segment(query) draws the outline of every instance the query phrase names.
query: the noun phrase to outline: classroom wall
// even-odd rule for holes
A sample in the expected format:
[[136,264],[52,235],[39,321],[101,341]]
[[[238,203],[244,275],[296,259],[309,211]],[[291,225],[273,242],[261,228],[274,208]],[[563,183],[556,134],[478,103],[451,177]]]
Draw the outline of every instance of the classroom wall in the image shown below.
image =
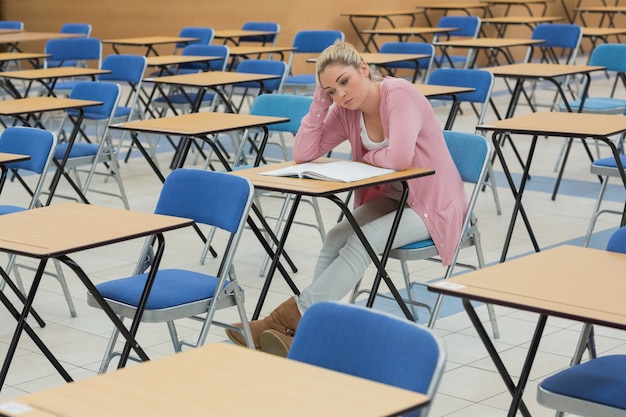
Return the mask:
[[[248,0],[106,0],[3,0],[3,18],[23,21],[27,30],[40,31],[58,31],[64,22],[82,22],[91,23],[93,27],[92,36],[102,39],[120,37],[158,35],[176,35],[183,26],[208,26],[217,29],[239,28],[247,20],[280,22],[281,32],[277,40],[277,45],[290,45],[296,32],[305,29],[339,29],[345,32],[347,41],[357,44],[358,40],[347,18],[342,16],[341,12],[369,10],[383,10],[414,9],[419,2],[412,0],[389,0],[377,3],[360,0],[275,0],[268,1]],[[548,15],[563,15],[561,0],[557,0],[549,5]],[[43,51],[43,41],[20,45],[27,51]],[[513,28],[506,36],[530,36],[527,28]],[[398,25],[408,25],[408,19],[397,18]],[[527,13],[522,8],[514,8],[511,13]],[[172,46],[163,46],[161,52],[172,51]],[[418,16],[417,25],[425,25],[423,18]],[[109,46],[105,46],[104,54],[113,53]],[[566,0],[571,8],[576,0]],[[363,27],[372,23],[363,21]],[[433,21],[438,21],[438,16],[434,15]],[[381,22],[380,27],[388,24]]]

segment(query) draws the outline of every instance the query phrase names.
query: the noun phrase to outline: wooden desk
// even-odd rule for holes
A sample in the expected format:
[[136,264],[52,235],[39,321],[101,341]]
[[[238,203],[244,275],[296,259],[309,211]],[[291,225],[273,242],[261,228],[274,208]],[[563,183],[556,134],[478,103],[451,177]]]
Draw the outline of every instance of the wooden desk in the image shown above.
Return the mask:
[[[86,77],[90,77],[93,81],[97,75],[109,73],[112,71],[93,68],[63,67],[57,67],[55,68],[45,68],[9,71],[0,72],[0,86],[15,98],[20,98],[27,97],[32,85],[35,81],[39,82],[48,92],[48,96],[54,96],[54,88],[59,78]],[[27,82],[27,87],[22,95],[10,80],[19,80]]]
[[445,2],[439,3],[430,3],[424,4],[420,3],[416,4],[418,9],[423,9],[425,18],[429,26],[434,26],[433,23],[428,15],[428,11],[437,11],[442,12],[447,16],[452,10],[469,16],[473,15],[472,10],[482,10],[482,18],[490,16],[490,11],[488,5],[484,3],[470,1],[465,3],[461,2],[455,3],[449,3]]
[[[19,414],[7,413],[7,407],[22,405],[33,409],[18,416],[23,417],[81,416],[100,417],[110,416],[129,417],[139,414],[160,417],[183,415],[188,417],[221,416],[285,416],[295,414],[302,417],[315,416],[388,416],[406,414],[427,404],[430,400],[425,395],[295,361],[224,343],[215,343],[125,369],[17,398],[10,403],[0,404],[0,410],[12,417]],[[237,401],[231,401],[234,391],[237,396]]]
[[486,37],[480,38],[461,39],[449,41],[435,42],[434,45],[440,47],[444,56],[442,59],[449,59],[447,50],[450,48],[461,48],[470,49],[466,66],[468,68],[474,68],[477,56],[477,51],[483,50],[489,52],[489,63],[497,64],[497,55],[502,54],[505,58],[508,64],[514,64],[514,59],[507,50],[512,47],[525,47],[532,49],[534,45],[544,43],[543,40],[524,38],[503,38]]
[[448,86],[425,84],[413,84],[418,91],[427,98],[432,98],[434,99],[446,96],[451,98],[453,102],[446,122],[444,126],[444,130],[450,130],[453,124],[460,105],[457,95],[475,91],[475,89],[471,87]]
[[580,17],[583,24],[582,26],[588,26],[584,19],[584,15],[587,13],[592,13],[601,14],[600,22],[598,24],[601,28],[604,22],[605,18],[608,19],[608,28],[615,28],[616,26],[614,20],[616,15],[621,14],[626,14],[626,6],[615,6],[601,6],[579,7],[575,9],[575,12],[578,13]]
[[[252,168],[232,171],[233,175],[241,176],[249,179],[257,189],[279,192],[294,195],[294,200],[275,251],[278,255],[273,258],[265,278],[265,282],[252,318],[258,318],[281,254],[283,250],[300,201],[303,196],[320,197],[327,198],[338,206],[355,231],[364,246],[377,269],[377,273],[374,282],[373,289],[366,305],[372,307],[381,279],[386,283],[406,317],[411,320],[415,320],[397,290],[385,268],[392,242],[395,235],[408,194],[406,180],[435,174],[433,170],[424,168],[412,168],[351,183],[260,175],[261,172],[293,165],[293,161]],[[350,209],[342,199],[338,198],[337,194],[364,188],[382,185],[390,182],[401,182],[403,187],[403,195],[399,203],[394,222],[389,234],[388,243],[380,257],[371,247],[353,216]],[[324,158],[319,161],[329,161]]]
[[50,56],[50,54],[38,53],[16,52],[0,52],[0,70],[5,71],[8,63],[16,61],[26,60],[30,61],[35,68],[39,62],[39,60]]
[[[359,19],[373,21],[369,28],[372,30],[377,29],[378,25],[381,21],[385,21],[393,28],[397,27],[393,19],[394,17],[406,17],[410,19],[409,28],[414,25],[417,15],[423,14],[423,11],[414,9],[412,10],[383,10],[369,11],[343,12],[339,15],[348,17],[350,23],[360,41],[364,46],[364,51],[370,53],[369,44],[374,41],[371,35],[367,41],[362,35],[362,32],[356,24],[356,20]],[[374,42],[375,49],[378,50],[378,48]]]
[[[200,91],[196,99],[196,103],[192,103],[192,112],[197,112],[201,105],[203,96],[207,90],[211,90],[217,94],[230,112],[235,113],[239,110],[224,93],[222,87],[229,85],[234,85],[239,83],[258,82],[261,89],[264,81],[279,78],[275,75],[246,73],[238,72],[233,72],[213,71],[191,74],[175,75],[147,78],[143,80],[155,84],[155,88],[149,97],[151,100],[157,88],[167,100],[167,95],[162,88],[163,85],[169,85],[181,87],[191,87],[198,88]],[[175,108],[170,104],[171,109],[176,113]]]
[[[626,118],[621,115],[610,115],[586,113],[556,112],[537,112],[529,114],[497,121],[477,126],[477,130],[493,132],[492,139],[496,154],[502,166],[515,200],[515,204],[501,255],[500,262],[505,261],[516,220],[519,213],[522,217],[536,253],[540,250],[530,223],[522,203],[522,197],[528,177],[535,148],[539,136],[569,138],[590,139],[602,141],[610,148],[620,172],[622,181],[626,190],[626,174],[621,163],[619,152],[610,137],[621,133],[626,132]],[[523,173],[518,186],[513,179],[500,146],[500,138],[501,134],[518,134],[532,137],[530,148],[524,167]],[[623,215],[621,225],[626,224],[626,220]]]
[[76,34],[66,34],[58,32],[45,32],[23,31],[15,31],[12,32],[0,34],[0,44],[6,44],[8,52],[21,52],[19,45],[20,42],[45,41],[53,39],[82,37],[84,35]]
[[[127,342],[120,360],[120,367],[125,366],[131,347],[142,360],[150,359],[134,338],[164,249],[164,232],[192,225],[192,221],[188,219],[102,207],[86,204],[66,203],[0,216],[0,252],[30,257],[38,260],[39,264],[21,313],[12,306],[6,306],[18,322],[0,373],[0,388],[2,387],[23,331],[27,332],[58,372],[68,382],[73,380],[51,352],[32,330],[26,321],[43,275],[47,262],[51,259],[57,259],[74,271],[85,287],[96,299],[107,315],[124,336]],[[135,317],[131,326],[128,330],[100,295],[92,282],[80,266],[73,261],[68,255],[85,250],[142,237],[156,235],[158,243],[153,264]]]
[[529,16],[534,16],[530,5],[542,5],[542,11],[540,16],[545,16],[547,9],[548,3],[552,3],[554,0],[480,0],[488,5],[490,9],[495,6],[505,6],[505,10],[502,16],[508,16],[510,10],[513,6],[517,6],[525,8]]
[[[581,35],[585,38],[589,38],[592,44],[592,50],[596,45],[598,40],[608,43],[609,42],[608,37],[611,36],[615,36],[616,42],[620,43],[620,35],[626,35],[626,27],[618,28],[594,27],[582,27],[583,34]],[[589,53],[591,54],[591,50]]]
[[219,60],[224,58],[217,56],[206,56],[184,55],[160,55],[147,57],[147,67],[156,67],[160,70],[159,75],[163,75],[164,72],[170,75],[174,74],[169,68],[169,67],[183,64],[207,62],[215,60]]
[[146,49],[145,55],[148,56],[152,53],[154,55],[159,55],[155,48],[156,46],[170,44],[183,43],[197,41],[199,38],[174,36],[146,36],[142,37],[137,37],[101,40],[103,44],[111,44],[112,47],[115,53],[119,54],[118,46],[142,47]]
[[230,30],[216,30],[214,33],[214,39],[223,39],[223,42],[225,45],[229,42],[233,43],[235,46],[239,46],[241,41],[246,41],[245,37],[261,37],[274,36],[278,34],[277,32],[273,31],[250,30],[238,29],[232,29]]
[[[206,142],[213,150],[220,160],[226,170],[232,170],[231,166],[221,150],[210,136],[216,134],[229,131],[253,128],[260,128],[265,132],[262,140],[255,164],[259,165],[269,132],[267,126],[288,121],[288,118],[250,115],[234,113],[203,112],[145,120],[134,121],[111,125],[110,129],[116,129],[130,131],[133,142],[145,158],[159,179],[164,183],[165,177],[138,138],[139,133],[160,134],[164,135],[179,136],[186,138],[197,138]],[[172,168],[179,168],[184,166],[186,155],[191,145],[187,139],[177,152],[177,158]]]
[[[464,307],[512,396],[512,400],[508,416],[514,416],[519,408],[525,416],[531,416],[521,399],[542,335],[548,316],[558,317],[626,330],[626,315],[624,311],[623,271],[626,267],[626,255],[607,251],[571,246],[561,246],[441,281],[429,284],[428,290],[435,292],[462,298]],[[534,312],[540,315],[517,385],[515,384],[470,302],[473,300]]]
[[228,67],[230,71],[234,67],[236,62],[243,59],[254,58],[259,59],[266,55],[269,59],[273,54],[278,54],[280,60],[285,61],[285,53],[294,51],[298,48],[291,46],[256,45],[246,45],[242,46],[235,46],[229,47],[230,63]]
[[375,36],[396,36],[399,42],[405,42],[410,41],[410,37],[417,36],[424,42],[430,42],[430,40],[426,39],[425,35],[431,35],[448,33],[453,32],[458,30],[458,28],[444,28],[428,26],[429,27],[398,27],[378,29],[370,29],[361,31],[365,34],[370,36],[367,42],[373,44],[377,50],[380,50],[374,39]]
[[481,22],[488,25],[494,25],[496,29],[496,37],[504,37],[509,26],[514,25],[526,26],[532,31],[537,24],[546,23],[552,23],[563,20],[563,17],[551,16],[508,16],[483,18]]

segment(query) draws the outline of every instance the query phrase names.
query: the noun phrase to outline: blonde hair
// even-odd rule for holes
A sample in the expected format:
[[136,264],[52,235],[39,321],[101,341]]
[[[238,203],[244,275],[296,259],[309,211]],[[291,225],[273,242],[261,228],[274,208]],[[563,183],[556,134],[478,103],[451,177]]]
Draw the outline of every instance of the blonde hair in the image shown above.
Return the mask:
[[[358,69],[363,61],[363,59],[354,46],[346,42],[337,40],[334,44],[328,47],[317,57],[316,64],[316,73],[319,79],[319,74],[325,70],[327,66],[334,64],[340,64],[346,66],[350,66]],[[370,66],[370,79],[380,78],[376,70]]]

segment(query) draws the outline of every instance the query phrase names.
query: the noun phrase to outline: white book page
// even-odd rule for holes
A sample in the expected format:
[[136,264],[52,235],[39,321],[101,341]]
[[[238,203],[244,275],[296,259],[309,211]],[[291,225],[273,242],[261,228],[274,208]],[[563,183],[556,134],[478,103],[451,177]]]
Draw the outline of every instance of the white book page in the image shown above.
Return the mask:
[[301,178],[310,178],[331,181],[348,182],[352,182],[390,173],[395,172],[395,170],[377,167],[363,163],[352,161],[335,161],[333,162],[323,163],[307,162],[309,163],[298,164],[288,167],[262,172],[261,175],[278,176],[297,176]]

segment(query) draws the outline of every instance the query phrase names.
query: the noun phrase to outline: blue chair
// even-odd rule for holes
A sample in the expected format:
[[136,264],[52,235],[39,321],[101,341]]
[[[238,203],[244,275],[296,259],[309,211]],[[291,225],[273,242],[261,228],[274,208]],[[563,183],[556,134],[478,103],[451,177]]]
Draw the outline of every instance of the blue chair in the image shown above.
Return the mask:
[[92,29],[92,27],[90,24],[80,23],[67,23],[63,24],[60,30],[60,33],[67,34],[77,34],[82,35],[85,37],[90,37]]
[[135,114],[142,119],[143,110],[137,108],[137,104],[139,99],[143,77],[146,69],[147,63],[146,57],[140,55],[124,54],[113,54],[105,57],[102,63],[102,69],[111,71],[110,73],[102,74],[97,77],[98,81],[117,83],[124,86],[128,87],[129,92],[126,96],[116,108],[113,118],[113,123],[117,122],[130,121]]
[[252,43],[259,43],[262,45],[275,45],[276,39],[280,31],[280,24],[276,22],[252,21],[247,21],[242,26],[242,30],[262,31],[274,32],[276,33],[272,35],[256,36],[247,36],[239,38],[239,42]]
[[[455,131],[444,131],[444,138],[448,149],[464,183],[471,186],[471,194],[468,199],[467,210],[463,224],[462,232],[457,241],[455,251],[450,264],[445,270],[444,279],[451,277],[456,266],[473,269],[483,268],[485,264],[477,219],[474,212],[475,206],[487,173],[492,153],[492,145],[483,137],[475,134]],[[429,327],[434,327],[443,298],[439,294],[433,308],[416,300],[412,288],[417,285],[424,285],[423,282],[411,280],[408,261],[425,260],[440,262],[434,242],[430,239],[424,241],[417,241],[401,247],[391,250],[389,257],[400,261],[402,272],[406,287],[408,297],[406,301],[411,307],[416,320],[418,315],[416,307],[420,306],[426,308],[430,314]],[[469,247],[474,247],[477,258],[477,266],[457,262],[461,250]],[[493,330],[494,338],[499,338],[499,333],[495,315],[492,305],[487,305],[488,311]],[[352,296],[352,302],[361,294],[371,292],[367,289],[361,290],[357,286]],[[389,297],[378,292],[379,297]]]
[[[21,184],[26,192],[28,203],[23,205],[0,205],[0,215],[14,213],[43,206],[40,197],[46,181],[46,177],[52,162],[57,142],[56,135],[50,131],[37,128],[16,126],[7,128],[0,136],[0,152],[23,154],[31,156],[29,160],[7,164],[6,166],[15,182]],[[76,310],[70,292],[59,263],[55,259],[54,264],[56,274],[46,273],[55,277],[60,284],[72,317],[76,317]],[[19,273],[19,267],[33,269],[29,266],[16,264],[17,259],[15,255],[10,255],[5,272],[13,273],[18,287],[22,294],[26,294],[22,279]]]
[[[243,330],[214,320],[216,310],[236,306],[244,329],[243,333],[248,346],[254,348],[244,306],[244,294],[234,274],[234,259],[253,198],[254,188],[247,179],[220,172],[181,168],[173,171],[165,181],[155,210],[156,214],[189,218],[200,224],[217,228],[225,233],[223,257],[215,274],[179,269],[159,269],[147,302],[146,309],[142,316],[142,322],[153,323],[167,323],[175,352],[180,352],[183,346],[200,346],[204,343],[211,325],[217,325],[239,331]],[[115,313],[122,317],[133,317],[147,278],[145,261],[149,256],[154,238],[148,238],[138,259],[137,268],[132,276],[104,282],[95,286]],[[196,342],[179,340],[174,321],[184,318],[196,319],[203,323]],[[119,354],[113,351],[118,334],[116,328],[111,337],[99,373],[105,372],[111,359]],[[95,308],[99,306],[89,293],[87,303]]]
[[[358,306],[333,302],[318,302],[306,310],[299,324],[287,358],[316,366],[425,394],[433,401],[446,361],[445,347],[439,337],[429,329],[413,322],[376,310]],[[429,405],[410,415],[424,417],[428,415]]]
[[[240,111],[246,99],[254,100],[258,96],[262,94],[281,93],[283,90],[283,86],[289,71],[288,65],[283,61],[268,59],[245,59],[239,63],[235,72],[244,73],[248,73],[274,75],[278,78],[263,81],[262,85],[257,82],[240,83],[227,87],[227,92],[232,103],[237,112]],[[236,105],[235,96],[240,96],[239,103]]]
[[393,63],[387,64],[383,67],[389,70],[395,75],[398,69],[403,69],[413,71],[411,82],[415,83],[419,79],[420,82],[424,82],[430,73],[434,61],[435,51],[434,47],[431,43],[417,42],[388,42],[381,45],[379,49],[380,53],[415,54],[427,54],[431,57],[421,59],[416,62],[412,61]]
[[[84,195],[89,191],[110,196],[115,196],[121,199],[125,208],[130,209],[121,177],[116,152],[110,136],[109,127],[114,116],[121,94],[121,88],[118,84],[96,81],[77,82],[70,94],[70,98],[75,99],[98,101],[103,104],[85,108],[82,128],[88,123],[98,124],[102,126],[101,130],[96,129],[95,137],[88,138],[83,128],[73,145],[66,163],[62,166],[61,162],[68,149],[68,143],[64,142],[57,145],[54,159],[58,169],[65,169],[69,174],[73,173]],[[106,188],[95,189],[91,184],[95,176],[99,176],[115,180],[118,188],[118,194]],[[70,119],[73,124],[78,116],[77,110],[67,110],[58,132],[64,132],[65,125]],[[84,178],[80,178],[80,174],[85,174]]]
[[24,23],[21,21],[16,21],[0,20],[0,29],[24,30]]
[[[537,399],[539,404],[551,409],[558,410],[557,416],[561,416],[566,412],[585,417],[612,416],[626,416],[626,398],[623,394],[626,390],[626,355],[618,354],[595,357],[584,363],[580,364],[578,358],[574,359],[575,366],[562,370],[543,380],[538,386]],[[626,227],[620,227],[612,234],[605,249],[608,251],[626,254]],[[590,324],[585,324],[584,335],[592,331]]]
[[179,37],[196,38],[198,39],[195,41],[176,43],[174,53],[175,54],[182,50],[185,46],[194,44],[205,45],[209,45],[213,41],[214,33],[214,29],[207,27],[184,27],[179,33]]
[[[476,125],[482,125],[489,103],[497,114],[497,109],[493,104],[491,100],[491,95],[494,82],[494,77],[491,72],[479,69],[440,68],[434,70],[430,75],[426,84],[436,85],[465,87],[474,88],[473,92],[464,93],[456,95],[456,99],[459,104],[464,103],[470,103],[474,112],[477,117]],[[497,214],[501,215],[501,209],[491,161],[488,166],[487,185],[491,187],[494,200],[496,206]],[[455,117],[455,109],[451,107],[450,121],[447,125],[447,129],[452,129]],[[453,101],[452,97],[448,96],[440,96],[431,99],[447,101]],[[479,105],[481,109],[477,109],[475,105]]]
[[312,93],[315,87],[315,74],[311,73],[307,73],[293,74],[294,62],[295,56],[318,54],[338,40],[342,41],[346,38],[343,32],[338,30],[302,30],[295,34],[292,44],[296,49],[291,53],[288,64],[291,72],[285,80],[284,87],[285,90],[293,90],[297,93],[301,92],[306,93]]
[[[230,54],[228,46],[222,45],[188,45],[180,54],[210,56],[217,56],[223,58],[216,60],[210,61],[206,64],[202,63],[186,64],[179,65],[177,69],[172,69],[172,71],[180,74],[193,73],[201,71],[225,71],[227,66]],[[174,88],[167,93],[167,98],[163,97],[157,97],[152,100],[152,105],[159,110],[162,116],[172,106],[178,111],[185,113],[190,111],[197,98],[197,90]],[[214,102],[215,94],[207,91],[202,98],[202,102],[200,107],[210,107],[212,110],[217,103]]]
[[[481,22],[480,18],[476,16],[442,16],[437,25],[442,28],[457,28],[458,30],[448,33],[449,32],[436,33],[433,38],[433,43],[447,40],[451,38],[476,38],[480,32]],[[435,64],[440,67],[447,65],[451,67],[461,67],[465,66],[469,63],[467,54],[463,55],[453,55],[447,54],[444,56],[439,54],[435,59]]]
[[97,68],[101,68],[102,58],[102,45],[99,39],[86,37],[84,38],[71,38],[51,39],[45,44],[44,52],[52,56],[45,58],[43,66],[49,68],[64,66],[76,66],[85,67],[88,61],[93,61]]

